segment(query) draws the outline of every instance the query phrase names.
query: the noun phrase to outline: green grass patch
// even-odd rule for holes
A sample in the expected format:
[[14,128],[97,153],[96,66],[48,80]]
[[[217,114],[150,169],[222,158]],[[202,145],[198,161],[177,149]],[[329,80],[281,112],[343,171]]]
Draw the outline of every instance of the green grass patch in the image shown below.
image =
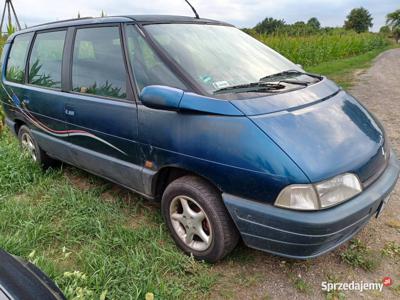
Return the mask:
[[400,258],[400,244],[395,242],[396,241],[391,241],[387,243],[386,243],[384,247],[381,252],[383,256],[394,258]]
[[371,271],[375,269],[379,263],[377,258],[367,247],[360,239],[354,239],[350,241],[348,248],[340,254],[342,261],[348,264],[354,268],[361,268],[367,271]]
[[0,135],[2,131],[3,131],[5,119],[5,116],[2,105],[1,104],[1,100],[0,103]]
[[96,179],[87,189],[81,189],[72,183],[62,170],[55,170],[44,173],[24,155],[20,153],[17,141],[6,131],[0,138],[0,212],[0,247],[16,255],[29,259],[55,280],[69,299],[82,297],[78,299],[136,299],[144,299],[147,292],[153,293],[157,299],[194,298],[206,295],[217,279],[207,264],[195,261],[181,253],[172,242],[163,223],[158,209],[147,206],[140,197],[132,196],[130,202],[116,196],[113,201],[104,201],[102,196],[112,185]]
[[308,294],[311,293],[312,289],[310,285],[303,279],[302,278],[298,278],[294,280],[294,285],[297,290],[298,291],[302,293]]

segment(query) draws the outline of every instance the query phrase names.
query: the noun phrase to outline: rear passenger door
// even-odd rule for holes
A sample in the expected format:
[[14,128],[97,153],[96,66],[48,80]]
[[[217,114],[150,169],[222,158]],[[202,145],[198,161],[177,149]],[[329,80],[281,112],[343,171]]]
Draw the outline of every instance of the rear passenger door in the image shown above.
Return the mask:
[[123,49],[122,32],[119,25],[96,26],[75,28],[74,40],[70,48],[69,91],[68,100],[65,106],[65,113],[68,121],[69,141],[72,145],[73,164],[94,173],[105,177],[140,192],[143,190],[141,175],[142,167],[144,163],[140,145],[137,141],[138,130],[137,119],[137,108],[133,91],[128,74],[128,70]]
[[58,29],[54,31],[37,32],[35,36],[28,60],[28,71],[27,82],[22,101],[22,105],[27,111],[35,128],[33,132],[42,148],[51,155],[58,157],[62,159],[65,152],[59,145],[60,142],[65,141],[67,137],[64,108],[66,98],[61,90],[62,84],[62,65],[67,29]]

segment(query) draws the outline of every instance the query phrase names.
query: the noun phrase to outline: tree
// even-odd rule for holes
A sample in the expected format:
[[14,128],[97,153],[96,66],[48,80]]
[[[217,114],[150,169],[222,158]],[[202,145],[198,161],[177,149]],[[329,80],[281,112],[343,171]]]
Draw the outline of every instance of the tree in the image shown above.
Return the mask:
[[348,15],[344,25],[345,29],[350,30],[355,30],[357,33],[366,32],[370,29],[369,28],[373,26],[373,22],[372,24],[373,19],[371,15],[368,10],[362,7],[358,8],[356,8],[352,10],[351,11],[349,15]]
[[379,32],[384,35],[386,36],[390,36],[391,35],[391,31],[390,27],[386,25],[387,26],[383,26],[381,27]]
[[386,22],[390,29],[397,43],[399,42],[400,38],[400,9],[386,15],[388,16],[387,17],[387,21]]
[[304,21],[298,21],[293,24],[295,26],[305,26],[306,25]]
[[279,20],[272,18],[266,18],[261,22],[257,24],[254,28],[258,34],[270,34],[275,32],[280,28],[286,25],[284,20]]
[[315,17],[313,17],[308,20],[307,25],[312,27],[313,29],[318,30],[322,27],[321,26],[320,21]]
[[387,25],[391,27],[400,27],[400,9],[388,14],[387,17]]
[[399,43],[400,39],[400,27],[397,27],[393,29],[392,32],[393,36],[397,43]]
[[242,28],[242,32],[243,31],[248,34],[254,37],[256,37],[257,33],[254,28]]

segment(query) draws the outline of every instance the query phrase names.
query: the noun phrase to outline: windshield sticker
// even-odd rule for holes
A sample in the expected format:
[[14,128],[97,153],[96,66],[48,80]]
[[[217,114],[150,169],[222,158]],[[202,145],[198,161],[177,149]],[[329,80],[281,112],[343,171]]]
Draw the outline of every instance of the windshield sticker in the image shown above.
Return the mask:
[[211,76],[205,75],[206,76],[202,76],[200,77],[203,82],[207,84],[212,84],[212,82],[213,78]]
[[217,81],[219,82],[214,82],[213,85],[216,89],[220,89],[225,88],[229,86],[229,83],[226,81]]

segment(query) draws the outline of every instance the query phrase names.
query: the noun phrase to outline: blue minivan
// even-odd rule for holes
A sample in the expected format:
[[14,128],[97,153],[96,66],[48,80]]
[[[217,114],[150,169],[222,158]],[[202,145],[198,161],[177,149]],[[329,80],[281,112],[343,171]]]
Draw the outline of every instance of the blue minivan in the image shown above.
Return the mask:
[[326,77],[307,73],[300,67],[231,25],[213,20],[178,16],[137,16],[89,18],[51,23],[19,31],[8,39],[2,54],[1,98],[7,116],[6,122],[35,161],[45,168],[62,161],[119,184],[149,199],[159,200],[166,225],[179,248],[198,259],[215,262],[227,255],[241,239],[247,246],[290,258],[307,259],[326,253],[351,238],[374,216],[378,217],[387,202],[399,176],[399,164],[380,123],[364,106]]

